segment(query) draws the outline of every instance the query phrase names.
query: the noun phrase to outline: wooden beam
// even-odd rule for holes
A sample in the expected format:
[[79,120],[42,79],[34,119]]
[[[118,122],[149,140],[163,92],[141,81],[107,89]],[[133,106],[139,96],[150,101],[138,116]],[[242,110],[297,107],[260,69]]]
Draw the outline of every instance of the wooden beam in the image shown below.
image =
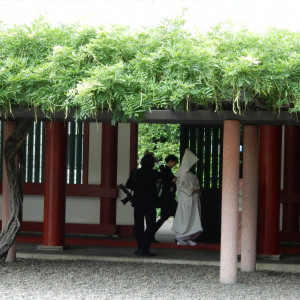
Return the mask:
[[[240,114],[236,114],[232,111],[229,110],[225,111],[215,112],[211,110],[202,109],[200,110],[190,111],[154,110],[146,113],[144,119],[139,122],[142,123],[162,123],[195,124],[200,124],[212,126],[213,125],[222,125],[225,120],[239,120],[242,124],[255,125],[300,125],[300,115],[295,113],[290,113],[287,111],[278,112],[254,110],[245,111]],[[22,117],[31,118],[36,118],[39,120],[45,120],[49,121],[49,118],[45,116],[45,114],[38,109],[35,114],[34,109],[28,109],[14,108],[11,113],[7,112],[5,113],[0,110],[0,119],[5,120],[15,120]],[[99,112],[96,118],[87,118],[82,121],[89,122],[111,122],[112,118],[112,113],[106,112]],[[67,117],[65,113],[61,111],[51,115],[52,121],[74,121],[74,112],[71,111]],[[136,122],[132,120],[128,120],[127,123]]]

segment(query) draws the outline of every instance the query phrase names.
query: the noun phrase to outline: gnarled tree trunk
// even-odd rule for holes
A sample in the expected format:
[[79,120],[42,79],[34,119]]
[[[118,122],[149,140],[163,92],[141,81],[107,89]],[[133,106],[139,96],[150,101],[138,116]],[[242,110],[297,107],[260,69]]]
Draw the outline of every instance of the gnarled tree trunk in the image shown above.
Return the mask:
[[[0,234],[0,262],[4,261],[10,248],[14,242],[19,231],[22,220],[23,192],[22,167],[22,160],[20,156],[21,151],[21,147],[33,122],[33,119],[21,119],[17,122],[17,126],[11,136],[7,138],[4,148],[4,158],[6,166],[6,171],[11,193],[10,204],[10,217]],[[19,159],[15,162],[18,155]]]

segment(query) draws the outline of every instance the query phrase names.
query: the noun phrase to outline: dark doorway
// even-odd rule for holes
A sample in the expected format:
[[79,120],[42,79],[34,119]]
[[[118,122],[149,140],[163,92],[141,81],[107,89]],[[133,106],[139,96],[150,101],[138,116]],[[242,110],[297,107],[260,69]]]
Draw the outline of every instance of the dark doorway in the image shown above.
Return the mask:
[[199,181],[201,189],[201,194],[200,198],[201,202],[201,219],[203,228],[203,232],[198,239],[198,241],[219,242],[220,240],[221,226],[221,197],[222,175],[222,165],[223,127],[221,126],[208,127],[192,125],[181,125],[181,132],[180,155],[182,158],[185,148],[188,148],[200,158],[197,164],[196,171]]

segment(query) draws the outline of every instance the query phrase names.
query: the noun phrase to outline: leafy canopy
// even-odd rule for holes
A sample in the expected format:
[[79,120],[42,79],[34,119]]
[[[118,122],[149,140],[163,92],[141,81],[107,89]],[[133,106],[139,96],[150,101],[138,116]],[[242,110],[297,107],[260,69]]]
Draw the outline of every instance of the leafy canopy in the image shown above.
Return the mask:
[[239,114],[246,109],[261,108],[271,110],[287,109],[293,111],[300,111],[300,33],[272,28],[267,33],[259,34],[253,33],[244,28],[237,28],[227,23],[219,25],[204,34],[187,31],[184,26],[184,19],[180,17],[173,20],[166,20],[158,27],[132,31],[129,27],[92,27],[75,24],[64,24],[56,27],[39,18],[29,26],[15,26],[9,29],[0,23],[0,110],[5,111],[15,107],[29,108],[39,108],[48,115],[54,112],[76,110],[75,118],[83,120],[87,117],[95,117],[99,111],[108,111],[113,113],[113,122],[141,119],[148,110],[160,109],[188,110],[199,106],[221,111],[225,104]]
[[171,154],[177,156],[178,160],[180,159],[180,152],[179,154],[180,146],[180,128],[178,124],[152,124],[140,123],[138,129],[139,129],[138,154],[139,162],[146,152],[153,152],[156,157],[163,163],[165,163],[165,158]]

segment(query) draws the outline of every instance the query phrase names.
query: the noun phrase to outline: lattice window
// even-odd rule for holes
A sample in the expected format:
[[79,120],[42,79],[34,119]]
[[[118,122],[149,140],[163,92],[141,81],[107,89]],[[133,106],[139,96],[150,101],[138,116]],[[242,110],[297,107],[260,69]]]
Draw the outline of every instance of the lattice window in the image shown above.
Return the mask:
[[[45,178],[45,134],[46,136],[45,122],[39,121],[34,123],[28,134],[27,138],[22,147],[22,154],[24,158],[24,176],[25,182],[38,183],[44,182]],[[82,184],[83,180],[83,148],[84,128],[83,123],[75,123],[67,122],[68,129],[67,162],[67,183],[74,184]],[[0,152],[1,157],[0,164],[0,179],[2,182],[3,152],[3,120],[0,123],[0,130],[1,136],[0,141],[1,145]]]
[[189,125],[181,125],[181,142],[180,149],[181,157],[183,156],[185,148],[188,148],[200,158],[197,164],[196,170],[199,180],[200,185],[202,189],[220,189],[222,182],[222,164],[223,130],[222,126],[216,127],[208,127]]
[[67,169],[67,183],[72,184],[82,184],[83,178],[83,148],[84,128],[83,123],[74,123],[68,122],[68,138]]
[[45,157],[45,123],[41,121],[37,121],[39,122],[34,123],[29,132],[27,136],[26,140],[23,145],[23,153],[25,165],[24,166],[24,176],[25,182],[30,182],[39,183],[44,182]]

